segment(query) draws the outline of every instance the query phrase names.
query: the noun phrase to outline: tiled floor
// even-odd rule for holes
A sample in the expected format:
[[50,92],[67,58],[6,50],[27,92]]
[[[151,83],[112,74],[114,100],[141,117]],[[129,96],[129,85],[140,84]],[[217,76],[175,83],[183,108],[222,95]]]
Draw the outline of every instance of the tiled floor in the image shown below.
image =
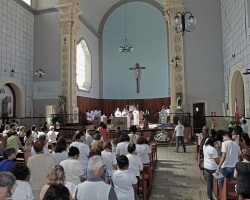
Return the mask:
[[158,147],[158,160],[156,168],[153,177],[153,184],[150,200],[204,200],[208,199],[206,195],[206,183],[196,163],[195,156],[195,145],[187,146],[187,152],[183,154],[182,148],[179,149],[179,154],[174,152],[175,147]]

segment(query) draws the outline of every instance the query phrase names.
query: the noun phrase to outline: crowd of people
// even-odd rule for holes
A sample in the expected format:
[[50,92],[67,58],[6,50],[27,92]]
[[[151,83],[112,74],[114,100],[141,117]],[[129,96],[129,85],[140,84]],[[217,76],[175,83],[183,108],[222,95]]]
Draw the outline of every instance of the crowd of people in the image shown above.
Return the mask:
[[250,141],[248,132],[248,128],[246,124],[246,120],[244,118],[242,125],[229,126],[227,130],[219,130],[211,129],[211,131],[204,125],[201,136],[200,149],[200,153],[202,156],[201,162],[203,162],[207,181],[207,195],[209,199],[213,199],[213,178],[218,179],[218,185],[223,186],[224,182],[224,176],[230,180],[237,179],[236,192],[239,200],[248,199],[250,198]]
[[[37,127],[33,126],[24,134],[25,128],[15,134],[10,133],[8,127],[4,133],[8,137],[6,145],[3,149],[3,159],[0,163],[0,200],[5,199],[10,197],[14,200],[25,199],[29,200],[33,199],[38,200],[55,200],[86,199],[91,200],[104,199],[119,200],[138,199],[138,182],[140,173],[143,169],[143,164],[148,164],[150,161],[151,150],[145,138],[137,133],[137,126],[131,126],[129,134],[122,132],[118,126],[114,135],[111,139],[106,125],[102,122],[96,130],[86,130],[86,134],[83,130],[77,130],[74,135],[73,142],[68,145],[63,137],[56,138],[53,132],[54,128],[50,127],[42,133],[34,133]],[[19,150],[28,151],[28,155],[27,164],[16,161],[16,156]],[[8,140],[14,135],[17,145],[13,145]],[[54,146],[53,150],[48,148],[48,143]],[[3,145],[3,136],[0,141]]]

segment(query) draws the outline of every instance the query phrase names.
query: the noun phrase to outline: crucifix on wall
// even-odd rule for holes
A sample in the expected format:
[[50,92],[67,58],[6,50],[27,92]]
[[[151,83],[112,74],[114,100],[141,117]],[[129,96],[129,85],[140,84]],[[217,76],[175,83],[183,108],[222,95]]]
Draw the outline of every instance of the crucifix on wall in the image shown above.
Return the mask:
[[137,62],[135,67],[130,67],[129,70],[135,70],[136,72],[136,83],[137,93],[140,93],[140,89],[139,84],[140,74],[142,69],[146,69],[146,67],[140,67],[139,62],[138,64]]

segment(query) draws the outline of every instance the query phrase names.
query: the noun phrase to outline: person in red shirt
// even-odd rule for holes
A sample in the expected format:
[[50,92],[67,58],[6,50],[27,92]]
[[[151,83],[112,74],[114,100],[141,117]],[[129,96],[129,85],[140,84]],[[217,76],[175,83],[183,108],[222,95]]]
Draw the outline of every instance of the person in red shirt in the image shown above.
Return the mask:
[[106,142],[104,143],[108,142],[109,138],[109,132],[108,132],[106,124],[105,125],[102,121],[100,124],[100,127],[96,130],[98,130],[102,138],[103,142]]

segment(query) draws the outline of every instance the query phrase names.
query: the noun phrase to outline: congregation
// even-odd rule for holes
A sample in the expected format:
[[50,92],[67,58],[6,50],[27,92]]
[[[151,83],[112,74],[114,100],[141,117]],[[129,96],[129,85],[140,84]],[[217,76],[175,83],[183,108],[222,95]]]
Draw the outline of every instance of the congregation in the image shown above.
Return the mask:
[[[248,132],[248,128],[246,124],[246,120],[244,119],[241,126],[237,123],[233,126],[229,126],[227,131],[223,130],[219,130],[211,129],[211,131],[205,126],[203,127],[202,132],[199,136],[200,148],[198,154],[199,158],[199,166],[201,170],[204,170],[205,176],[207,183],[207,197],[211,200],[215,198],[222,199],[235,199],[244,200],[250,198],[250,141]],[[235,196],[226,196],[227,193],[223,194],[222,189],[226,187],[232,180],[233,187],[234,186],[231,192]]]
[[[54,126],[50,126],[45,132],[47,122],[43,127],[39,133],[35,125],[25,132],[25,126],[18,127],[15,123],[5,126],[5,130],[0,135],[0,143],[2,151],[2,160],[0,163],[0,181],[0,200],[2,200],[10,198],[14,200],[33,199],[37,200],[60,199],[87,199],[91,200],[104,199],[118,200],[138,199],[140,174],[143,170],[144,166],[151,162],[151,147],[149,141],[139,134],[135,125],[131,125],[129,134],[123,132],[117,126],[114,136],[110,136],[105,123],[101,122],[99,127],[95,130],[77,130],[74,135],[72,143],[68,145],[62,136],[54,130]],[[17,158],[20,152],[24,153],[24,163],[20,163]]]

